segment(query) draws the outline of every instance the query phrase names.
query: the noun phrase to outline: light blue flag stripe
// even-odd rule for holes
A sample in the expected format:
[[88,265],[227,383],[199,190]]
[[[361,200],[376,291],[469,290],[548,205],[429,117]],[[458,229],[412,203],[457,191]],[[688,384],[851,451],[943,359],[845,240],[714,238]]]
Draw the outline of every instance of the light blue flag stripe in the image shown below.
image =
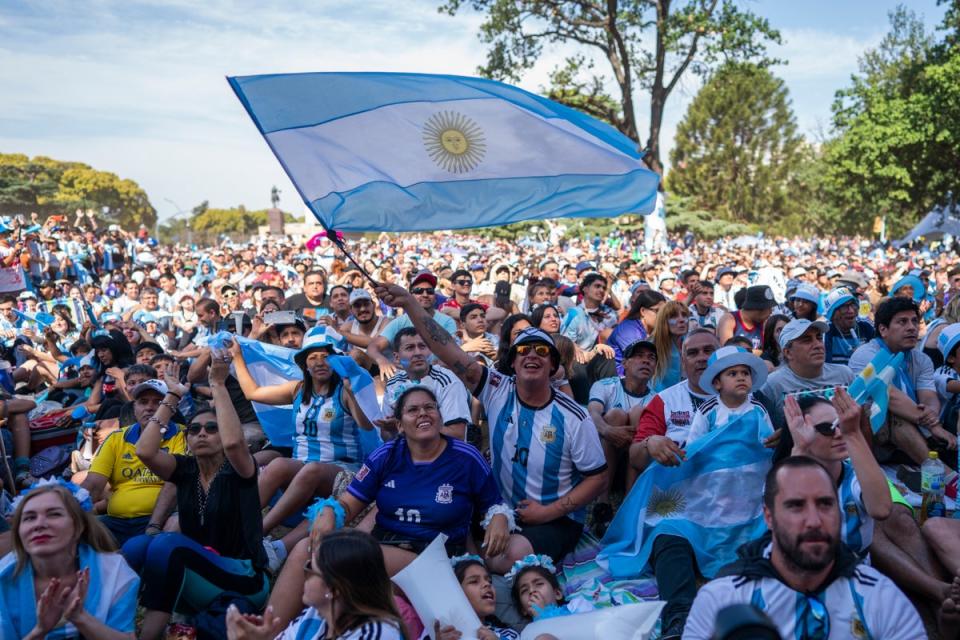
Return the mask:
[[607,124],[536,95],[492,80],[420,74],[346,73],[312,73],[228,78],[229,82],[310,209],[324,226],[348,231],[417,230],[466,228],[556,217],[595,217],[650,212],[654,208],[659,177],[641,164],[637,144]]
[[771,451],[763,447],[761,427],[757,412],[749,412],[726,426],[698,440],[688,448],[686,460],[678,467],[665,467],[655,462],[642,474],[619,510],[603,540],[603,550],[598,558],[616,578],[638,577],[645,570],[655,537],[662,534],[682,536],[690,542],[696,555],[699,570],[707,578],[713,577],[721,567],[734,560],[738,546],[761,535],[766,531],[762,511],[762,492],[764,476],[770,467]]
[[872,432],[877,433],[886,421],[889,404],[889,389],[904,359],[903,353],[893,354],[885,350],[880,350],[871,361],[849,385],[848,392],[857,403],[862,406],[869,402],[873,403],[870,410],[870,421]]
[[[279,384],[294,379],[302,378],[302,372],[294,361],[295,350],[264,343],[230,334],[219,334],[211,338],[211,344],[220,344],[223,339],[238,339],[250,374],[260,386]],[[348,380],[360,408],[371,422],[382,417],[372,377],[349,356],[332,356],[329,360],[332,369],[343,379]],[[295,413],[292,405],[279,406],[269,405],[253,402],[253,406],[262,427],[274,446],[292,446],[295,432]],[[378,429],[369,430],[359,429],[361,445],[365,456],[382,444]]]
[[448,75],[404,73],[351,73],[303,73],[229,77],[229,82],[262,134],[317,125],[391,105],[422,102],[438,103],[477,99],[504,100],[544,118],[559,118],[570,122],[625,154],[637,159],[641,157],[636,144],[610,125],[573,109],[510,85],[482,78]]

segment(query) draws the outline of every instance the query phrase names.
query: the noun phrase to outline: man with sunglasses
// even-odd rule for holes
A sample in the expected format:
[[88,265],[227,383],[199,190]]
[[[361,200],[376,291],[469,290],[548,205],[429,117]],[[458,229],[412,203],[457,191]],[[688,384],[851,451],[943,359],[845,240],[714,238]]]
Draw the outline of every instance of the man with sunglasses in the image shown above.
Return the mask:
[[828,471],[815,459],[799,455],[786,458],[775,464],[766,477],[763,501],[764,518],[773,538],[764,537],[740,547],[738,561],[721,570],[720,575],[701,589],[694,602],[683,635],[684,640],[708,640],[713,637],[718,612],[731,604],[750,604],[762,610],[776,623],[781,637],[820,640],[831,638],[919,639],[927,637],[920,618],[911,602],[890,579],[865,563],[841,541],[842,514],[834,483]]
[[446,313],[450,310],[454,315],[458,314],[460,309],[467,304],[476,303],[477,301],[471,298],[474,282],[471,272],[464,269],[458,269],[451,275],[450,280],[453,286],[453,296],[445,300],[439,307],[440,311]]
[[[419,307],[443,329],[451,335],[455,335],[457,330],[456,321],[448,315],[437,312],[436,305],[437,287],[437,277],[429,271],[420,271],[412,280],[407,294],[418,303]],[[393,319],[369,345],[368,353],[379,367],[381,380],[386,381],[393,377],[397,372],[396,363],[386,355],[394,341],[398,332],[402,329],[413,326],[409,309],[405,314]]]
[[[107,499],[107,515],[100,516],[102,523],[109,529],[120,546],[128,539],[140,534],[159,532],[162,523],[150,524],[153,511],[165,514],[168,508],[158,498],[164,482],[149,470],[136,454],[136,447],[144,427],[157,411],[167,392],[166,383],[153,379],[138,384],[131,392],[136,423],[109,435],[98,450],[82,486],[89,491],[94,502],[104,497],[108,482],[112,492]],[[160,447],[174,454],[186,454],[186,439],[183,427],[171,421],[166,427]]]
[[547,554],[557,562],[574,548],[582,533],[586,506],[606,487],[607,466],[596,428],[588,414],[570,397],[553,389],[549,381],[560,365],[560,354],[549,335],[532,327],[522,331],[516,336],[506,357],[509,376],[483,365],[459,347],[454,337],[405,290],[395,285],[379,285],[376,295],[387,304],[404,309],[426,344],[463,382],[483,406],[490,424],[490,446],[494,472],[502,495],[516,511],[523,528],[520,534],[523,544],[512,544],[504,554],[486,560],[492,572],[505,572],[517,560],[530,553]]

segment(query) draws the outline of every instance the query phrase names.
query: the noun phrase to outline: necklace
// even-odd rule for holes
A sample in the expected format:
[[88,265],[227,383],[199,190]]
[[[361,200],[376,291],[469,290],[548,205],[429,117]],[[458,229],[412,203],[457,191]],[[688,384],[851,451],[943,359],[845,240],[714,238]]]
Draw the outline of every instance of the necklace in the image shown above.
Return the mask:
[[[200,517],[200,522],[201,526],[205,526],[205,515],[209,492],[204,490],[201,478],[201,474],[198,467],[197,483],[198,501],[198,509]],[[209,488],[212,488],[213,483],[226,463],[225,459],[221,464],[221,465],[213,476],[210,481]]]

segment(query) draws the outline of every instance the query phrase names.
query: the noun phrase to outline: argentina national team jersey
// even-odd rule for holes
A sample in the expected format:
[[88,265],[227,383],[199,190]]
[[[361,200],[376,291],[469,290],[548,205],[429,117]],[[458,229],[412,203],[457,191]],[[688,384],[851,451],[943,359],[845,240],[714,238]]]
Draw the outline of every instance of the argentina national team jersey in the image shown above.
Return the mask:
[[724,427],[739,416],[751,412],[757,412],[762,426],[758,434],[760,438],[764,439],[772,434],[774,430],[771,420],[764,406],[750,395],[746,401],[738,407],[734,408],[727,407],[718,396],[714,396],[705,402],[699,407],[694,415],[686,442],[688,445],[716,430]]
[[[567,395],[554,390],[551,401],[541,408],[534,408],[523,404],[518,397],[514,378],[484,367],[481,380],[474,393],[484,406],[490,425],[490,447],[493,459],[493,471],[505,501],[514,507],[522,500],[529,498],[548,506],[571,491],[584,477],[605,471],[606,464],[596,427],[586,411]],[[584,518],[584,509],[568,514],[581,523]]]
[[656,394],[649,386],[647,393],[641,396],[633,395],[626,390],[623,379],[616,377],[608,377],[596,381],[591,387],[589,397],[590,402],[600,402],[603,406],[604,413],[613,409],[618,409],[628,412],[636,406],[645,407]]
[[304,462],[313,462],[358,464],[362,458],[359,437],[359,428],[355,420],[346,410],[341,402],[342,384],[338,384],[331,396],[313,396],[308,403],[302,403],[302,390],[297,393],[294,402],[296,410],[296,429],[294,439],[293,458]]
[[443,419],[444,425],[448,425],[459,422],[470,422],[470,412],[469,393],[462,381],[458,378],[448,369],[439,366],[433,365],[426,376],[419,380],[413,380],[406,371],[401,370],[387,381],[382,404],[383,415],[392,416],[396,401],[405,390],[414,386],[420,386],[428,388],[437,396],[438,408]]
[[[731,604],[750,604],[765,612],[778,628],[781,637],[802,640],[847,640],[852,639],[919,640],[928,637],[913,605],[892,581],[871,567],[861,563],[844,575],[839,576],[819,592],[807,594],[797,592],[774,576],[750,577],[738,575],[724,577],[711,581],[698,592],[683,633],[683,640],[708,640],[713,637],[714,623],[718,611]],[[769,558],[769,545],[764,553]]]
[[842,464],[842,470],[838,492],[838,500],[843,521],[841,525],[841,538],[850,548],[861,556],[866,555],[872,542],[874,530],[874,520],[867,512],[862,496],[862,491],[860,483],[849,460],[845,460]]
[[378,508],[376,524],[387,531],[413,540],[432,541],[440,531],[445,533],[452,542],[461,542],[467,537],[473,514],[485,515],[490,506],[503,503],[489,466],[474,446],[444,435],[447,445],[437,459],[428,463],[413,462],[405,438],[399,437],[382,445],[369,456],[346,490],[363,503],[376,502]]

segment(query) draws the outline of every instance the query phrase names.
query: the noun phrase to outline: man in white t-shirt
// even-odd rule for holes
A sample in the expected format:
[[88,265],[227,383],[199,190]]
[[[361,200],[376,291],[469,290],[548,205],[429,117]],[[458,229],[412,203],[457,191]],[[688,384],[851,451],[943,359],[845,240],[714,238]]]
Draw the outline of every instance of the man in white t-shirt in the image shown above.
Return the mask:
[[773,537],[749,543],[740,549],[740,560],[721,571],[721,576],[705,585],[696,596],[682,636],[684,640],[708,640],[713,638],[717,613],[728,605],[749,604],[764,611],[778,628],[781,637],[810,639],[859,638],[918,640],[928,637],[919,616],[910,601],[889,579],[868,565],[862,564],[857,556],[840,542],[841,515],[835,486],[828,472],[814,459],[804,456],[792,456],[777,463],[767,475],[764,492],[764,517]]

